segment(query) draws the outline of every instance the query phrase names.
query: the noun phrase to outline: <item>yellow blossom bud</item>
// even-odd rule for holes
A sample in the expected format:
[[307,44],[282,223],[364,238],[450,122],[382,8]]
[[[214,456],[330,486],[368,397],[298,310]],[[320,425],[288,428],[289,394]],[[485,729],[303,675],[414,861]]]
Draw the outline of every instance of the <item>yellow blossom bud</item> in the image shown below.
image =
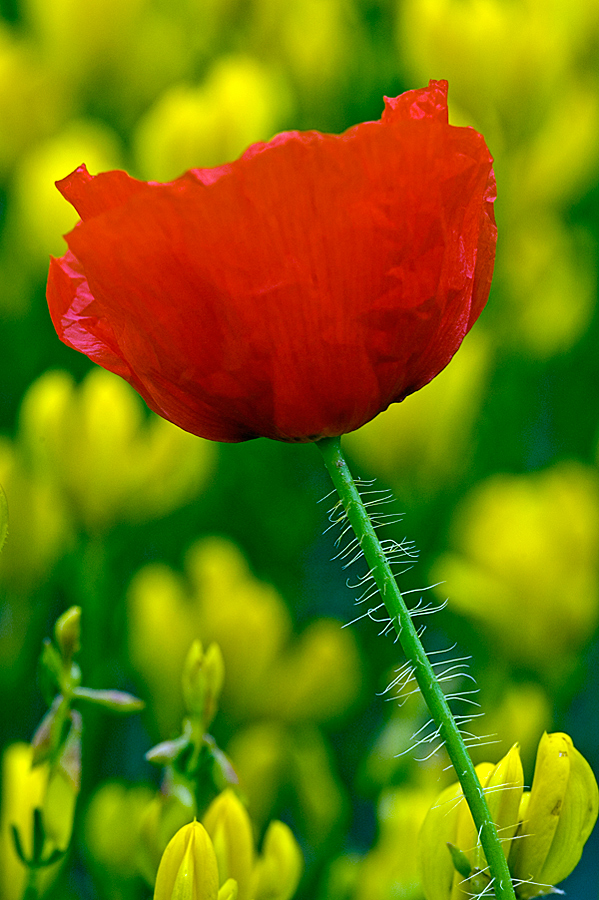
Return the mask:
[[515,743],[506,756],[495,766],[486,783],[484,791],[488,806],[493,820],[497,827],[499,840],[503,843],[504,855],[508,857],[512,839],[515,835],[518,827],[518,817],[524,782],[523,770],[520,755],[520,747]]
[[214,447],[207,441],[201,441],[155,415],[146,416],[141,402],[131,387],[113,374],[99,368],[89,373],[80,386],[76,386],[69,374],[59,371],[47,372],[31,385],[22,403],[19,420],[19,439],[25,455],[29,458],[32,470],[58,487],[88,530],[97,533],[107,528],[116,520],[143,521],[164,515],[195,495],[211,469],[214,458]]
[[539,885],[550,886],[563,880],[576,866],[597,818],[599,802],[597,783],[588,763],[574,747],[570,737],[564,733],[543,734],[539,747],[530,798],[522,812],[523,818],[519,840],[515,842],[510,859],[514,880],[523,882],[518,889],[518,895],[525,900],[539,895]]
[[[574,747],[568,735],[559,733],[543,736],[539,746],[532,791],[523,793],[523,776],[518,744],[497,765],[482,763],[476,770],[508,862],[518,900],[531,900],[539,895],[553,892],[552,886],[564,879],[576,865],[597,818],[599,799],[597,784],[588,763]],[[455,783],[442,793],[427,814],[419,836],[419,856],[422,886],[426,900],[464,900],[485,890],[489,881],[487,865],[472,818],[459,785]]]
[[218,900],[218,870],[216,857],[212,843],[204,826],[195,821],[180,829],[170,841],[162,857],[157,875],[154,896],[154,900]]
[[215,715],[224,679],[224,661],[220,647],[215,643],[211,643],[204,654],[201,642],[196,639],[191,647],[186,660],[183,673],[183,693],[187,710],[201,718],[203,723],[203,729],[207,730]]
[[246,809],[232,790],[227,789],[215,798],[202,819],[214,846],[221,880],[231,877],[237,881],[239,900],[250,900],[251,877],[254,861],[253,835],[250,820]]
[[[441,557],[431,572],[431,581],[452,583],[452,603],[460,612],[483,625],[491,639],[502,646],[502,652],[558,681],[571,665],[579,647],[586,641],[596,626],[598,613],[596,598],[598,589],[597,564],[599,553],[599,481],[595,470],[573,462],[563,462],[541,472],[517,476],[498,474],[479,484],[464,501],[455,516],[452,541],[456,550]],[[518,641],[513,641],[513,622],[518,620]],[[566,598],[559,586],[568,583]],[[488,598],[485,604],[480,603],[480,596]]]

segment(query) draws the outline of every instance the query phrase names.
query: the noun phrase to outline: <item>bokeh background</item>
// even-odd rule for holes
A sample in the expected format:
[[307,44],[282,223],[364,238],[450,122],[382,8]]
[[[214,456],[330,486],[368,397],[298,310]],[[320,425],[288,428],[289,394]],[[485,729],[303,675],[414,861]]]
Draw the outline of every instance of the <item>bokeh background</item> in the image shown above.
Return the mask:
[[[217,165],[286,128],[338,131],[381,115],[383,98],[443,77],[450,83],[450,121],[482,131],[497,162],[499,243],[495,278],[488,306],[449,368],[430,385],[344,440],[355,474],[393,491],[401,518],[385,535],[414,542],[421,554],[399,582],[418,601],[450,604],[427,622],[427,645],[469,657],[485,716],[472,729],[497,741],[474,754],[495,761],[519,740],[529,784],[536,745],[543,730],[564,730],[599,772],[599,643],[599,322],[597,298],[599,219],[599,4],[594,0],[88,0],[1,0],[0,42],[0,477],[10,508],[10,536],[0,559],[0,742],[29,741],[46,708],[35,672],[42,641],[68,606],[82,606],[83,645],[80,661],[86,686],[130,690],[147,701],[143,714],[123,719],[92,710],[85,712],[82,785],[71,852],[47,896],[135,900],[151,895],[135,867],[138,814],[156,789],[160,773],[143,758],[150,746],[181,732],[181,667],[193,638],[220,643],[226,664],[225,688],[212,732],[238,771],[258,839],[274,815],[292,825],[307,862],[298,897],[326,900],[421,900],[414,860],[414,839],[427,806],[450,777],[442,758],[419,762],[427,747],[401,755],[426,718],[416,701],[399,706],[381,695],[401,660],[398,647],[367,618],[342,630],[360,612],[325,527],[329,484],[316,448],[260,440],[230,447],[193,438],[149,413],[130,387],[59,343],[52,328],[43,295],[49,254],[62,255],[75,215],[53,184],[84,161],[91,172],[120,167],[143,179],[170,180],[189,167]],[[599,843],[591,838],[580,866],[565,885],[572,900],[598,897]],[[0,843],[0,870],[11,866],[5,774]],[[1,900],[19,900],[13,885],[3,882]]]

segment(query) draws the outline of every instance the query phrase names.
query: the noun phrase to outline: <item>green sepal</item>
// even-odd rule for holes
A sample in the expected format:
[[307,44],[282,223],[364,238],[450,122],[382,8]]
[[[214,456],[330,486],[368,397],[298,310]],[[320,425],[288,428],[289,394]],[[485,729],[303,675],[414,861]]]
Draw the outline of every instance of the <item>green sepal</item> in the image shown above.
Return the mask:
[[450,842],[447,842],[447,846],[451,856],[454,867],[459,874],[464,878],[469,878],[473,871],[471,864],[465,853],[456,846]]
[[66,850],[60,850],[59,848],[55,848],[49,855],[46,859],[41,860],[38,867],[43,867],[50,866],[57,862],[65,856]]

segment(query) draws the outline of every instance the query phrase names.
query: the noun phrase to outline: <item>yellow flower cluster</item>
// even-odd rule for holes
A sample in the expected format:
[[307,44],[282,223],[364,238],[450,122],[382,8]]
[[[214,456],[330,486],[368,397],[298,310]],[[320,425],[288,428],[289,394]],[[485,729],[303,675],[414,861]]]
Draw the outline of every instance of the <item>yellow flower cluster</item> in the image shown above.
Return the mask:
[[154,900],[290,900],[297,888],[302,868],[301,852],[289,828],[280,821],[271,821],[264,839],[262,853],[256,857],[250,820],[244,807],[231,790],[226,790],[215,799],[203,817],[203,824],[196,821],[181,828],[170,841],[162,857],[156,880]]
[[[439,590],[441,596],[451,584],[451,603],[454,608],[481,624],[509,657],[527,664],[549,678],[560,678],[576,658],[577,651],[591,635],[599,616],[599,480],[594,470],[573,462],[564,462],[542,472],[529,475],[495,475],[477,486],[456,511],[452,533],[454,551],[441,556],[432,570],[433,581],[446,582]],[[515,620],[518,624],[517,640],[512,632]]]
[[[506,856],[518,899],[527,900],[547,894],[574,869],[596,821],[599,807],[599,791],[591,768],[565,733],[544,734],[539,745],[531,791],[525,791],[518,744],[498,764],[484,763],[477,766],[477,773]],[[489,895],[490,881],[487,865],[476,829],[459,784],[454,784],[441,793],[427,815],[419,836],[419,854],[422,884],[426,900],[459,900],[478,895]]]
[[359,688],[360,668],[354,637],[332,620],[316,620],[294,643],[292,621],[284,603],[273,587],[254,578],[238,547],[223,538],[206,538],[191,546],[186,558],[186,579],[164,565],[152,564],[139,571],[131,584],[128,599],[132,626],[130,636],[132,659],[151,687],[162,722],[178,721],[180,714],[173,701],[173,685],[177,685],[191,636],[198,634],[204,642],[218,642],[227,663],[227,673],[221,704],[240,720],[266,717],[291,721],[325,721],[343,713],[353,701]]
[[593,308],[597,267],[588,234],[567,226],[563,212],[593,184],[598,172],[599,120],[598,65],[594,49],[599,33],[599,20],[595,0],[556,0],[549,5],[541,0],[521,0],[515,3],[489,0],[408,0],[399,5],[397,38],[401,56],[416,79],[445,77],[451,85],[450,116],[454,124],[474,125],[484,134],[493,153],[501,200],[498,206],[498,222],[502,238],[498,246],[496,281],[504,290],[495,294],[495,304],[509,303],[493,332],[532,356],[547,357],[570,347],[587,327]]
[[343,795],[333,769],[327,744],[316,725],[344,715],[355,701],[361,687],[361,663],[353,634],[330,619],[315,619],[300,636],[294,636],[291,618],[284,602],[272,586],[255,579],[237,546],[222,538],[206,538],[191,546],[186,559],[186,579],[165,565],[152,564],[137,572],[128,592],[131,660],[145,679],[153,699],[152,706],[162,733],[170,733],[182,716],[178,687],[191,636],[198,635],[204,643],[216,642],[222,650],[227,670],[219,706],[240,725],[227,750],[244,785],[253,819],[264,824],[283,785],[295,796],[307,829],[315,838],[322,841],[343,816]]
[[[33,816],[35,808],[40,810],[46,840],[43,850],[46,857],[55,850],[65,851],[70,841],[79,786],[68,767],[61,765],[52,765],[47,761],[34,766],[34,748],[29,744],[20,742],[9,745],[4,752],[2,762],[2,802],[0,820],[0,895],[3,900],[21,900],[27,879],[27,869],[17,854],[12,831],[16,826],[26,858],[30,858],[33,851]],[[61,865],[61,860],[40,870],[38,889],[43,890],[51,884]]]

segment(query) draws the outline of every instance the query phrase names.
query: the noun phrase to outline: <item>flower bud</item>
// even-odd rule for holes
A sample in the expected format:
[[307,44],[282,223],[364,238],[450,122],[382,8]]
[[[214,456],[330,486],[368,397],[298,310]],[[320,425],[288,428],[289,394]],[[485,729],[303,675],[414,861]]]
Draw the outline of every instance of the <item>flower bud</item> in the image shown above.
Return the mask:
[[0,895],[3,900],[21,900],[27,880],[27,869],[22,859],[35,860],[39,866],[38,886],[41,894],[49,887],[60,869],[62,852],[69,843],[73,821],[74,808],[78,790],[76,757],[79,734],[76,721],[59,759],[52,767],[48,761],[33,766],[34,751],[31,745],[18,742],[7,747],[2,757],[2,806],[0,818]]
[[224,661],[220,647],[212,642],[204,654],[200,640],[195,640],[191,647],[186,660],[183,675],[183,693],[187,710],[201,719],[204,732],[208,729],[217,709],[218,701],[222,689],[224,678]]
[[55,627],[55,637],[62,656],[64,660],[70,660],[74,654],[78,652],[80,648],[80,630],[81,608],[77,606],[73,606],[62,614],[56,622]]
[[538,895],[540,885],[546,889],[567,877],[579,861],[584,845],[590,834],[597,818],[599,802],[597,783],[588,763],[574,747],[570,737],[564,733],[543,734],[539,746],[530,798],[520,812],[523,817],[519,840],[515,842],[510,859],[510,864],[516,882],[521,881],[517,894],[524,900]]
[[154,900],[218,900],[218,870],[215,852],[209,836],[204,826],[195,821],[184,826],[176,833],[169,843],[162,857],[157,875],[154,896]]
[[217,859],[220,876],[222,880],[232,877],[237,881],[239,900],[250,900],[251,877],[254,863],[254,854],[252,828],[247,811],[232,789],[227,789],[217,796],[208,809],[203,818],[204,825],[212,840]]
[[85,820],[85,845],[99,871],[109,871],[120,878],[127,879],[135,877],[138,873],[138,859],[142,818],[153,796],[153,790],[148,786],[136,785],[131,787],[115,781],[105,781],[94,794],[87,808]]
[[[518,744],[514,745],[507,755],[495,766],[489,763],[480,764],[476,770],[508,862],[518,900],[531,900],[541,894],[554,893],[553,885],[563,880],[576,865],[597,818],[599,799],[597,784],[588,763],[574,747],[568,735],[559,733],[543,736],[539,745],[532,790],[523,793],[523,776]],[[419,836],[419,858],[423,891],[427,900],[457,900],[486,892],[489,880],[487,863],[469,810],[458,783],[444,790],[427,814]]]

